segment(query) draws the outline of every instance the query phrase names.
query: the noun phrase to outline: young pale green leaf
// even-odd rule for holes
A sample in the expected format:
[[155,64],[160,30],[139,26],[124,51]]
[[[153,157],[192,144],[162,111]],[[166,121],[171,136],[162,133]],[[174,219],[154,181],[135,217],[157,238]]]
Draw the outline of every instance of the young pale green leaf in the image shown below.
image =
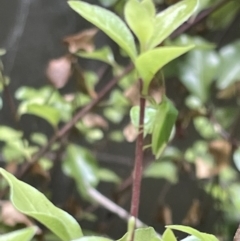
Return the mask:
[[95,186],[97,185],[99,180],[97,171],[98,167],[97,168],[97,163],[93,156],[85,149],[73,144],[69,144],[67,149],[67,153],[66,158],[63,164],[63,167],[66,174],[74,179],[77,185],[77,187],[82,196],[87,199],[88,197],[87,190],[89,186]]
[[152,35],[152,37],[150,41],[150,47],[151,49],[155,47],[161,43],[164,40],[175,30],[191,16],[194,12],[197,6],[198,2],[198,0],[184,0],[168,8],[164,11],[160,12],[156,17],[155,22],[154,35]]
[[[135,232],[134,237],[134,241],[162,241],[161,238],[160,238],[152,227],[146,227],[148,228],[144,228],[136,229]],[[117,240],[118,241],[129,241],[129,237],[127,232],[121,239]]]
[[67,241],[79,238],[83,236],[81,229],[77,222],[74,218],[64,211],[56,207],[41,193],[37,190],[31,186],[21,181],[16,178],[11,174],[4,170],[5,169],[0,168],[0,172],[7,181],[10,186],[11,193],[10,197],[11,201],[16,209],[22,213],[31,217],[37,220],[48,228],[63,241]]
[[106,46],[102,48],[92,52],[87,52],[81,51],[77,52],[77,55],[83,58],[91,59],[96,60],[98,60],[106,63],[112,66],[115,66],[116,64],[114,58],[114,56],[111,49],[107,46]]
[[118,183],[116,184],[120,183],[121,180],[116,173],[108,169],[102,168],[98,170],[98,176],[101,181],[109,182]]
[[118,44],[130,57],[133,61],[136,58],[137,52],[135,44],[134,39],[130,31],[126,25],[118,16],[111,12],[103,8],[80,1],[68,1],[71,8],[78,13],[84,18],[96,26],[104,32]]
[[174,125],[177,118],[178,112],[177,110],[172,103],[167,97],[165,97],[158,107],[152,134],[152,151],[156,158],[157,159],[159,158],[162,153],[168,142]]
[[191,93],[199,98],[203,103],[207,101],[210,91],[210,87],[213,81],[216,76],[219,69],[219,64],[220,62],[218,54],[214,51],[204,50],[194,50],[186,55],[186,60],[179,64],[180,72],[179,76],[181,81],[189,91]]
[[143,90],[142,94],[147,96],[148,92],[148,88],[151,81],[156,73],[165,65],[176,58],[190,50],[195,46],[193,45],[189,45],[191,46],[179,47],[162,47],[154,49],[142,54],[136,59],[135,64],[136,67],[140,75],[143,80]]
[[162,162],[154,162],[149,165],[144,171],[144,174],[143,174],[145,178],[163,178],[170,182],[174,184],[177,183],[178,179],[178,174],[177,167],[172,163],[168,160],[166,163],[166,161]]
[[20,139],[22,137],[23,133],[19,131],[15,130],[10,127],[6,126],[0,126],[0,141],[8,142],[12,142],[14,140]]
[[153,1],[151,0],[142,0],[141,3],[141,4],[148,12],[150,16],[154,17],[156,12],[155,6]]
[[34,227],[30,227],[15,231],[2,235],[0,235],[0,241],[31,241],[37,230],[37,228],[33,226]]
[[218,75],[217,85],[219,89],[223,89],[228,87],[232,84],[237,81],[239,81],[240,71],[240,63],[239,59],[240,53],[240,40],[236,42],[228,45],[224,47],[220,50],[220,58],[221,60]]
[[198,238],[202,241],[218,241],[218,239],[213,235],[205,233],[200,232],[197,230],[190,227],[179,225],[167,225],[169,226],[165,226],[168,228],[184,232],[194,236]]
[[163,234],[162,239],[164,241],[177,241],[177,240],[172,230],[168,228],[167,228]]
[[2,56],[6,54],[6,50],[1,48],[0,49],[0,56]]
[[150,39],[153,34],[154,28],[154,18],[147,8],[137,0],[130,0],[126,3],[124,11],[125,15],[125,18],[129,26],[137,37],[140,43],[142,52],[148,49],[147,44],[148,40]]

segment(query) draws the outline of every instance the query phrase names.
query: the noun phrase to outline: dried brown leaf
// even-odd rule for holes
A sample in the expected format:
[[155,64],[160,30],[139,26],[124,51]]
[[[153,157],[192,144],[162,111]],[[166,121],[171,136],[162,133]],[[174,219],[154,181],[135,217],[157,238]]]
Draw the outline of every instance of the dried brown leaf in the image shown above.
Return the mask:
[[185,218],[184,217],[183,224],[186,225],[195,226],[199,224],[201,219],[201,218],[200,201],[198,199],[194,199],[191,206],[188,211]]
[[93,39],[94,37],[98,31],[98,29],[94,28],[90,28],[92,29],[89,29],[82,31],[81,32],[67,37],[63,39],[63,42],[68,45],[68,48],[69,52],[74,54],[80,50],[83,50],[87,52],[92,52],[95,48],[95,44],[94,46]]
[[99,115],[91,113],[90,113],[86,115],[82,118],[82,120],[85,126],[90,128],[95,127],[100,127],[105,129],[108,128],[108,124],[106,120],[102,117]]
[[201,158],[197,158],[195,161],[196,169],[196,174],[197,178],[201,179],[208,178],[212,177],[213,175],[213,166],[209,163],[205,161]]
[[228,141],[222,140],[213,140],[209,145],[209,151],[213,156],[217,165],[219,171],[223,168],[229,165],[229,163],[231,155],[231,150],[232,148]]
[[46,75],[48,79],[53,86],[58,89],[64,87],[68,81],[72,73],[71,69],[72,64],[71,59],[69,56],[63,56],[63,57],[56,59],[52,59],[48,64],[46,71]]
[[139,85],[140,84],[136,83],[134,84],[127,89],[125,90],[124,95],[131,103],[133,105],[139,105],[139,96],[140,98],[139,89]]
[[161,205],[159,208],[157,215],[157,219],[159,222],[164,224],[165,225],[171,225],[173,223],[172,218],[172,212],[169,206],[167,205]]
[[33,223],[28,217],[21,213],[17,210],[15,208],[10,201],[1,201],[1,219],[3,223],[7,225],[12,227],[18,224],[24,224],[27,226],[31,226],[35,225]]
[[138,134],[138,130],[132,125],[134,124],[129,123],[131,124],[129,124],[124,128],[123,132],[124,136],[128,142],[132,142],[136,140]]

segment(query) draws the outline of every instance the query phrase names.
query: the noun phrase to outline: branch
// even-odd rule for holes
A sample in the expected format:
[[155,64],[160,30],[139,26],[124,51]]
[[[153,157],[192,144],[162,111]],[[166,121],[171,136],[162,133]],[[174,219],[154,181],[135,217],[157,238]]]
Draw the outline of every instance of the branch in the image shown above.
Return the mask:
[[118,76],[113,78],[99,93],[96,99],[93,99],[92,102],[91,102],[78,112],[75,115],[70,122],[66,123],[50,140],[47,144],[40,149],[33,157],[22,169],[17,175],[18,178],[22,178],[31,168],[33,164],[37,162],[40,158],[46,154],[53,144],[61,138],[70,131],[79,120],[97,105],[114,87],[122,77],[129,73],[133,70],[133,65],[131,64],[126,67],[126,68],[121,75]]
[[[139,205],[140,200],[141,182],[142,178],[143,160],[143,155],[144,135],[144,124],[145,104],[145,98],[141,96],[140,99],[140,105],[139,124],[138,135],[136,144],[135,157],[135,161],[133,175],[132,197],[131,204],[131,215],[135,217],[136,218],[138,217]],[[140,93],[141,95],[142,87],[143,83],[141,79],[139,80],[140,86]]]

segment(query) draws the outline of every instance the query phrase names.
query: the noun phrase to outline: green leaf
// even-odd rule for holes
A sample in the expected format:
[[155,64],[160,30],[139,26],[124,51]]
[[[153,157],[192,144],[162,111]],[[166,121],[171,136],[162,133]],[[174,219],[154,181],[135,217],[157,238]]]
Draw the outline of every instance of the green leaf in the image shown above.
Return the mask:
[[68,1],[70,7],[78,13],[84,18],[96,26],[104,32],[118,44],[130,57],[133,61],[136,58],[137,52],[133,37],[130,31],[125,24],[118,16],[111,12],[103,8],[80,1]]
[[140,43],[141,47],[141,52],[145,51],[148,49],[147,44],[148,40],[150,39],[153,34],[154,28],[154,17],[153,17],[151,12],[142,4],[137,0],[130,0],[126,3],[124,11],[126,20],[129,26],[137,37]]
[[190,50],[195,46],[193,45],[189,46],[181,47],[162,47],[154,49],[142,54],[136,59],[135,64],[136,67],[140,75],[143,80],[143,95],[147,95],[148,93],[148,88],[151,81],[156,73],[165,65],[176,58]]
[[50,105],[38,104],[28,104],[30,105],[26,105],[24,109],[23,107],[20,111],[21,114],[31,114],[39,117],[44,119],[48,122],[54,127],[56,127],[59,122],[60,118],[60,112],[53,107],[49,106]]
[[220,55],[221,61],[218,73],[217,87],[220,89],[224,89],[226,88],[235,82],[240,80],[240,40],[236,42],[228,45],[224,47],[220,50]]
[[208,21],[210,23],[211,29],[227,28],[229,24],[233,21],[240,8],[239,2],[237,1],[230,1],[227,3],[216,11],[215,11],[209,16]]
[[88,237],[86,236],[79,239],[73,240],[71,241],[112,241],[114,240],[103,237],[91,236]]
[[215,51],[203,50],[194,50],[187,54],[185,61],[179,64],[180,72],[179,76],[181,81],[189,91],[192,94],[198,97],[203,103],[207,101],[209,96],[210,91],[210,87],[213,81],[217,74],[219,67],[219,57]]
[[102,48],[92,52],[87,52],[81,51],[77,52],[77,55],[83,58],[91,59],[96,60],[98,60],[106,63],[114,67],[116,64],[114,58],[114,56],[110,47],[106,46]]
[[165,226],[168,228],[184,232],[194,236],[198,238],[202,241],[218,241],[218,239],[213,235],[205,233],[200,232],[190,227],[179,225],[167,225],[169,226]]
[[144,177],[147,178],[163,178],[167,180],[171,183],[177,183],[178,179],[178,173],[177,169],[175,165],[169,161],[165,161],[167,162],[154,162],[149,165],[145,170],[144,173]]
[[152,138],[152,151],[156,158],[157,159],[159,158],[162,153],[168,142],[174,125],[177,118],[178,112],[177,110],[172,103],[167,97],[165,97],[158,107],[157,113],[155,117],[155,121],[153,129]]
[[163,234],[162,236],[162,240],[165,241],[177,241],[177,240],[174,234],[171,229],[167,228]]
[[201,136],[206,139],[210,139],[215,138],[218,136],[217,132],[215,130],[213,125],[208,118],[201,116],[199,117],[194,118],[194,125],[196,129]]
[[24,134],[20,131],[15,130],[10,127],[6,126],[0,126],[0,141],[8,142],[12,142],[13,140],[20,139],[23,135]]
[[91,186],[95,186],[97,185],[99,180],[97,174],[97,167],[98,169],[97,163],[93,156],[85,149],[73,144],[69,144],[67,150],[67,154],[65,158],[65,160],[63,164],[63,169],[66,174],[74,179],[77,185],[77,187],[82,196],[87,199],[88,198],[87,189]]
[[185,238],[180,241],[202,241],[194,236],[189,236]]
[[[161,241],[160,237],[156,234],[155,230],[151,227],[146,227],[148,228],[144,228],[136,229],[135,232],[134,237],[134,241]],[[127,233],[120,239],[116,241],[129,241],[128,238],[129,238]]]
[[[145,106],[144,124],[144,135],[149,134],[151,134],[153,129],[155,117],[157,112],[156,108],[150,107],[152,106],[147,106],[146,108]],[[136,127],[140,126],[139,125],[139,119],[140,107],[138,106],[133,106],[130,111],[130,116],[132,124]]]
[[9,142],[6,144],[3,149],[3,153],[4,157],[8,160],[21,159],[21,157],[23,157],[27,159],[30,159],[33,153],[35,153],[38,149],[37,147],[33,146],[29,146],[29,144],[27,142],[20,139],[16,139]]
[[155,22],[155,26],[154,33],[150,41],[150,48],[154,48],[170,35],[170,34],[186,21],[194,12],[199,1],[195,0],[184,0],[168,8],[164,11],[160,12],[156,17]]
[[98,170],[98,176],[101,181],[110,182],[116,183],[120,183],[121,180],[116,173],[108,169],[102,168]]
[[203,108],[203,105],[200,99],[196,96],[191,95],[187,97],[185,101],[186,106],[191,109],[196,110]]
[[11,232],[12,233],[3,234],[5,235],[0,235],[0,241],[31,241],[35,234],[37,230],[37,227],[33,227],[35,226],[26,228]]
[[22,213],[31,217],[37,220],[48,228],[62,240],[67,241],[78,238],[82,237],[82,232],[80,227],[74,218],[64,211],[56,207],[41,193],[36,189],[29,185],[21,181],[16,178],[11,174],[4,170],[5,169],[0,168],[0,172],[7,181],[10,186],[11,193],[10,196],[11,201],[16,209]]
[[153,17],[155,16],[156,11],[154,3],[152,0],[142,0],[141,3],[142,6],[147,10],[149,15]]

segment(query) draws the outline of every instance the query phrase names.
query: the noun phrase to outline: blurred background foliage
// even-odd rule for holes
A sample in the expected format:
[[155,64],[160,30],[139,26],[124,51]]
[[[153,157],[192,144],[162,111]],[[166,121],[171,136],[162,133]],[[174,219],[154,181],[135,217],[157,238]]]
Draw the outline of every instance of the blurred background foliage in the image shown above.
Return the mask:
[[[93,200],[88,194],[89,185],[101,191],[119,205],[129,209],[131,175],[134,153],[134,144],[137,134],[134,124],[138,118],[136,113],[132,107],[138,105],[138,89],[135,70],[128,72],[106,98],[82,117],[69,131],[62,135],[59,131],[64,124],[70,123],[75,114],[99,96],[100,92],[113,76],[119,75],[126,67],[129,62],[124,53],[95,28],[83,26],[84,30],[77,32],[60,39],[65,46],[63,53],[45,62],[45,67],[42,71],[49,83],[35,83],[33,71],[31,85],[22,82],[11,87],[15,74],[9,71],[5,57],[9,53],[0,48],[1,65],[0,84],[1,97],[0,102],[1,114],[11,116],[11,121],[6,121],[3,116],[0,127],[1,163],[8,171],[20,175],[22,167],[32,160],[33,156],[43,147],[48,145],[51,135],[61,136],[49,148],[45,155],[35,162],[22,178],[36,186],[49,197],[52,201],[72,214],[81,222],[86,233],[98,232],[117,237],[122,235],[126,227],[122,220],[115,217],[112,213],[100,208],[97,200]],[[240,5],[238,0],[227,1],[209,0],[200,0],[198,11],[186,24],[194,25],[187,31],[174,39],[174,35],[165,41],[163,45],[185,45],[190,43],[196,45],[195,49],[167,65],[156,78],[151,88],[151,93],[157,101],[161,100],[162,86],[159,84],[164,75],[167,93],[180,112],[171,141],[161,157],[154,162],[150,149],[146,147],[144,169],[144,178],[142,190],[140,218],[160,232],[166,224],[178,223],[189,225],[204,231],[213,233],[223,240],[230,240],[240,220],[240,82]],[[1,233],[29,223],[23,217],[17,220],[17,214],[13,212],[10,222],[3,214],[11,209],[3,202],[1,206]],[[100,0],[95,3],[111,10],[123,17],[124,0]],[[155,3],[159,11],[177,2],[177,0],[156,0]],[[150,107],[146,112],[146,127],[150,129],[153,112]],[[56,240],[46,231],[46,240]],[[219,7],[210,14],[206,13],[219,3]],[[202,13],[207,15],[201,21],[195,22]],[[7,184],[1,179],[1,191]],[[150,138],[146,135],[146,146]],[[26,65],[24,71],[29,71]],[[2,190],[1,197],[5,195]]]

